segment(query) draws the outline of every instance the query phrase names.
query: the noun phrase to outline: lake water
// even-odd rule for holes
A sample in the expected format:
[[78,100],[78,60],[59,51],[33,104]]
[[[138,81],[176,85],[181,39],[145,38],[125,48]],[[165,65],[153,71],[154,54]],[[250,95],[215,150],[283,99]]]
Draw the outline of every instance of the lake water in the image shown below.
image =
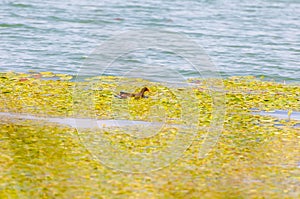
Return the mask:
[[[21,1],[17,0],[1,0],[0,5],[0,71],[10,71],[27,72],[31,70],[75,74],[79,67],[83,65],[85,60],[94,49],[113,35],[118,35],[121,31],[149,28],[166,29],[166,30],[183,34],[199,44],[210,57],[223,77],[238,75],[239,76],[249,75],[260,76],[278,81],[299,82],[300,76],[300,0],[294,0],[201,0],[177,0],[169,1],[161,0],[141,1],[101,0],[103,1],[92,0],[82,1],[78,0],[62,1],[48,0],[44,1],[36,0]],[[169,75],[169,69],[165,66],[171,66],[176,72],[192,77],[197,75],[196,71],[191,70],[181,58],[169,55],[168,52],[136,52],[114,61],[115,66],[108,74],[119,75],[125,73],[129,67],[134,66],[142,68],[147,65],[156,66],[154,71],[159,68],[154,74],[159,79]]]

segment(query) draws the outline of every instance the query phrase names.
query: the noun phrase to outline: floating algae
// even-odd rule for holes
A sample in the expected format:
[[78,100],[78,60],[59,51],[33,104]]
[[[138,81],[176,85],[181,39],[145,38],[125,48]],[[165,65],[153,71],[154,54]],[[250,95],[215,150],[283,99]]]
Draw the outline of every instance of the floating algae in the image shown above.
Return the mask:
[[[41,121],[11,119],[7,117],[0,118],[0,188],[0,198],[147,198],[273,198],[298,198],[300,194],[299,185],[299,129],[292,127],[297,123],[292,114],[300,111],[299,101],[300,85],[286,85],[273,82],[265,82],[253,77],[233,77],[224,80],[226,99],[226,110],[224,128],[216,146],[205,158],[198,159],[199,148],[207,131],[202,129],[197,131],[192,144],[183,154],[181,158],[168,167],[150,173],[134,174],[114,171],[102,164],[87,151],[74,129],[70,127],[56,125],[52,123],[40,125]],[[193,91],[186,91],[184,87],[167,87],[140,79],[139,83],[150,87],[149,99],[119,101],[112,96],[121,90],[134,91],[140,89],[131,84],[118,89],[117,81],[122,81],[117,77],[102,77],[84,82],[72,82],[65,80],[46,80],[39,74],[0,73],[0,112],[34,115],[36,117],[74,117],[74,111],[73,88],[76,83],[87,87],[81,92],[92,93],[94,99],[77,118],[91,118],[103,120],[138,120],[146,122],[159,122],[182,125],[180,118],[182,108],[179,102],[191,93],[196,96],[199,115],[197,126],[209,127],[211,118],[212,102],[208,89],[205,85],[205,79],[193,79]],[[113,134],[97,131],[95,133],[102,133],[113,145],[130,154],[142,153],[154,153],[168,146],[178,132],[174,128],[151,137],[139,139],[129,136],[119,129]],[[260,111],[285,110],[293,110],[290,120],[252,114],[252,108],[256,108]],[[57,77],[57,74],[44,74]]]

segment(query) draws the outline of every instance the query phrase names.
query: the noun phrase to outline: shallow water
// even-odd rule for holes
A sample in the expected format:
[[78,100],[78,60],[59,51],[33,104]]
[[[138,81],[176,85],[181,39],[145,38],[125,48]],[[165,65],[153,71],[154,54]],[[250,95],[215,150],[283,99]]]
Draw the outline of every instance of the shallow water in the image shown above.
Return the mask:
[[[146,137],[152,133],[148,130],[145,129],[154,128],[158,129],[165,125],[164,123],[156,122],[139,121],[129,120],[100,120],[89,118],[67,118],[45,117],[38,117],[33,115],[25,114],[20,114],[4,112],[0,112],[0,116],[4,116],[12,118],[20,119],[37,120],[51,122],[69,126],[73,128],[81,128],[85,129],[102,128],[117,127],[124,128],[132,126],[139,128],[143,128],[143,133]],[[256,112],[252,112],[252,114],[256,115],[271,116],[280,119],[287,119],[285,120],[291,119],[300,121],[300,112],[293,112],[288,118],[288,111],[278,110],[271,112],[262,111]],[[185,127],[181,125],[167,125],[170,127],[185,128],[183,129],[194,128],[192,127]],[[207,128],[203,127],[200,127],[197,129],[208,130]],[[298,128],[300,124],[299,123],[293,126],[296,128]]]
[[295,120],[299,120],[300,122],[300,112],[292,112],[289,118],[288,113],[288,111],[281,110],[277,110],[275,111],[265,111],[253,112],[253,114],[263,115],[266,116],[270,116],[275,117],[281,119],[286,119],[286,120],[290,119]]
[[66,118],[46,117],[39,117],[31,115],[25,114],[18,114],[12,113],[0,112],[0,116],[5,116],[13,118],[23,119],[34,120],[39,120],[56,123],[64,125],[67,125],[74,128],[94,128],[115,127],[122,127],[126,126],[143,125],[162,125],[159,123],[141,121],[121,120],[100,120],[85,118]]
[[110,133],[114,133],[114,130],[119,129],[118,133],[121,129],[127,134],[136,138],[148,138],[153,136],[157,133],[164,128],[174,128],[181,129],[180,133],[188,133],[189,130],[195,130],[196,127],[199,131],[200,129],[205,131],[208,130],[206,127],[202,127],[188,126],[173,124],[168,124],[160,122],[134,121],[136,120],[100,120],[89,118],[71,118],[49,117],[38,117],[33,115],[25,114],[20,114],[4,112],[0,112],[0,116],[8,117],[12,119],[33,120],[43,121],[55,123],[69,126],[73,128],[76,128],[79,132],[83,129],[95,130],[102,129],[109,130]]
[[[52,71],[58,73],[75,74],[78,68],[83,65],[85,58],[101,43],[113,35],[118,35],[121,31],[148,28],[165,29],[184,34],[202,46],[217,66],[223,77],[235,75],[241,76],[246,75],[264,76],[268,79],[274,79],[280,81],[299,82],[300,72],[299,58],[300,54],[300,1],[294,0],[239,1],[229,0],[223,1],[219,0],[209,1],[184,0],[166,1],[159,0],[149,1],[128,1],[112,0],[97,1],[93,0],[85,1],[74,0],[70,1],[43,1],[29,0],[25,1],[11,0],[5,0],[0,2],[0,55],[0,71],[6,71],[10,70],[22,72],[26,72],[31,69],[39,71]],[[198,75],[194,69],[181,58],[168,52],[142,51],[128,54],[115,60],[112,64],[115,68],[107,73],[117,75],[127,72],[129,67],[143,68],[152,65],[153,78],[159,80],[170,75],[171,70],[191,78]],[[95,76],[98,71],[94,70]]]

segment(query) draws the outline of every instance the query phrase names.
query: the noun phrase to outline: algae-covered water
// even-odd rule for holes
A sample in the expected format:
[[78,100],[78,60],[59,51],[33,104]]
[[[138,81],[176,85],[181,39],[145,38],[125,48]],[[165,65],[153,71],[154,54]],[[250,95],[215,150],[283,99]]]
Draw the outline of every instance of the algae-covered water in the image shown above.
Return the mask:
[[[219,198],[298,198],[300,194],[299,186],[300,180],[299,159],[299,121],[295,120],[292,114],[299,111],[299,100],[300,86],[295,84],[281,84],[251,77],[233,77],[222,80],[223,91],[211,89],[207,83],[215,81],[215,85],[221,85],[218,79],[189,79],[185,87],[176,86],[168,87],[157,82],[151,82],[141,79],[136,80],[111,76],[90,78],[84,81],[72,81],[72,76],[47,72],[22,74],[24,73],[0,73],[0,117],[0,198]],[[135,92],[143,86],[147,86],[151,92],[146,92],[147,98],[137,99],[118,99],[113,96],[121,90]],[[60,118],[92,119],[91,128],[76,128],[64,124],[54,123]],[[99,128],[92,125],[97,121],[140,121],[137,126],[112,126],[101,123]],[[289,118],[278,118],[266,115],[253,115],[254,111],[286,110]],[[224,113],[223,117],[217,117],[222,123],[220,135],[213,133],[219,129],[211,124],[221,124],[213,121],[215,113]],[[215,111],[215,103],[225,110]],[[210,146],[207,154],[199,156],[205,149]],[[52,120],[37,120],[37,118],[52,118]],[[214,98],[215,93],[225,98]],[[137,82],[133,84],[124,84],[119,82]],[[216,138],[215,142],[209,138]]]
[[[0,198],[201,198],[300,198],[300,152],[299,118],[300,108],[299,63],[300,3],[296,0],[209,1],[182,0],[122,1],[118,0],[102,1],[67,1],[5,0],[0,3]],[[125,52],[120,56],[113,58],[103,53],[106,49],[98,49],[99,45],[127,31],[146,30],[160,30],[185,36],[187,40],[183,41],[170,37],[157,41],[167,47],[175,45],[178,51],[187,53],[183,57],[164,48],[148,48],[145,35],[118,40],[117,45],[110,53],[131,45],[128,41],[137,40],[143,49]],[[186,49],[192,42],[204,48],[197,56],[207,54],[216,67],[210,62],[213,75],[204,70],[194,68],[187,57],[194,57],[190,48]],[[143,86],[151,91],[146,93],[147,98],[137,99],[119,99],[114,96],[122,91],[138,93]],[[96,67],[86,67],[94,62],[93,55],[97,58]],[[86,76],[83,72],[89,72],[94,75]],[[211,76],[219,76],[225,79],[216,79]]]

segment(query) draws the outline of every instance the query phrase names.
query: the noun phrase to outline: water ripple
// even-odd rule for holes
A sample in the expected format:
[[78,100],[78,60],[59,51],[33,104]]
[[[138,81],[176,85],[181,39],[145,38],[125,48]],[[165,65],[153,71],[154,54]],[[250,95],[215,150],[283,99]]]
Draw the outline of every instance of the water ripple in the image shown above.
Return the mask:
[[[279,81],[299,82],[300,28],[300,2],[295,0],[241,1],[228,0],[222,1],[218,0],[210,1],[182,0],[168,1],[156,0],[143,2],[139,1],[129,1],[111,0],[97,1],[93,0],[87,1],[76,0],[57,3],[57,1],[41,1],[31,0],[21,3],[7,0],[0,4],[0,34],[1,38],[0,53],[0,71],[11,70],[25,72],[32,69],[43,70],[48,70],[59,73],[74,73],[82,64],[83,58],[89,55],[95,47],[111,36],[121,31],[139,28],[153,28],[166,29],[186,35],[201,45],[220,69],[220,73],[226,76],[237,75],[245,75],[264,76]],[[136,58],[118,61],[125,66],[122,70],[126,70],[126,65],[144,65],[144,57]],[[169,54],[157,53],[155,61],[167,64],[174,64],[174,60],[168,60]],[[178,72],[184,70],[185,65],[175,64]],[[168,75],[168,70],[160,74],[157,78]],[[112,72],[117,75],[117,71]]]

